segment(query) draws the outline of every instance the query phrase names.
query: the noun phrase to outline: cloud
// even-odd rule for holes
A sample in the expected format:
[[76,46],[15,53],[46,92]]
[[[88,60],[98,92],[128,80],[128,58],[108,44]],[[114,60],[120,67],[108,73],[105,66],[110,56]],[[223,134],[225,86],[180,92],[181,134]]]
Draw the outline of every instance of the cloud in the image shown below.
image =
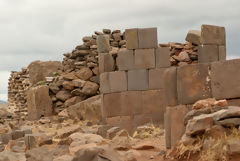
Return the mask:
[[[72,50],[76,45],[80,44],[82,36],[91,35],[96,30],[101,30],[102,28],[121,29],[136,27],[158,27],[158,36],[159,42],[164,43],[171,41],[184,42],[187,33],[189,29],[200,29],[201,24],[214,24],[226,27],[227,35],[227,49],[229,57],[239,57],[238,48],[240,41],[240,23],[239,19],[240,15],[239,9],[240,1],[236,0],[204,0],[200,1],[184,0],[150,0],[146,1],[132,0],[123,0],[118,2],[114,2],[110,0],[100,0],[102,1],[91,0],[86,1],[74,0],[0,0],[0,7],[1,11],[0,18],[0,72],[4,71],[19,70],[23,67],[28,65],[31,61],[38,60],[62,60],[62,54]],[[7,76],[1,79],[0,85],[7,80]],[[6,83],[3,84],[0,90],[6,89]]]

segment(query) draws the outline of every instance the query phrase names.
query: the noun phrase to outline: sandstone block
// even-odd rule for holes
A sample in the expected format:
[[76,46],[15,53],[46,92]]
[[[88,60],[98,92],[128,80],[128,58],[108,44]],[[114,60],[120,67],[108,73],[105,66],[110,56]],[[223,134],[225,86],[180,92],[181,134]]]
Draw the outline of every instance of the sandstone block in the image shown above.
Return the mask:
[[83,95],[91,96],[96,95],[99,88],[99,85],[93,82],[87,81],[86,82],[81,90],[81,93],[85,94]]
[[118,55],[116,61],[118,69],[122,71],[123,70],[133,70],[134,68],[134,55],[133,50],[122,49],[118,51]]
[[[181,138],[185,131],[184,121],[184,117],[187,112],[189,111],[187,106],[183,105],[177,105],[179,106],[167,107],[166,116],[167,120],[166,121],[166,128],[168,128],[168,130],[166,130],[166,141],[168,144],[168,146],[170,142],[172,148]],[[170,123],[170,127],[169,129],[169,125]],[[171,138],[171,140],[168,139]]]
[[107,53],[99,53],[99,72],[102,73],[106,72],[110,72],[114,70],[114,60],[111,54]]
[[85,80],[89,80],[93,75],[93,74],[90,68],[86,67],[85,67],[81,69],[74,74],[80,79]]
[[164,114],[167,104],[167,99],[166,101],[164,90],[150,90],[146,91],[142,91],[142,101],[144,109],[143,114],[157,114],[158,116],[158,120],[160,124],[163,124],[164,118]]
[[171,65],[169,60],[170,58],[170,48],[168,47],[158,47],[156,51],[156,67],[159,68],[166,67],[170,67],[170,65]]
[[139,46],[137,47],[141,49],[146,48],[158,48],[157,29],[158,28],[142,28],[138,29],[138,40]]
[[61,91],[60,91],[56,94],[56,98],[62,101],[65,101],[71,97],[71,93],[69,91],[63,90]]
[[195,30],[190,30],[187,35],[185,39],[187,41],[196,45],[200,45],[200,43],[201,31]]
[[128,71],[128,90],[147,90],[148,88],[148,70],[147,70],[141,69],[143,70],[136,70]]
[[125,32],[126,45],[127,49],[137,49],[138,47],[138,29],[136,28],[132,29],[126,29]]
[[209,25],[202,25],[201,28],[201,44],[207,45],[205,44],[218,45],[225,45],[226,43],[225,29],[226,28],[217,26]]
[[240,68],[240,59],[236,59],[232,60],[229,60],[225,61],[215,62],[211,64],[211,81],[212,93],[213,97],[217,99],[232,98],[239,98],[240,96],[240,77],[238,69]]
[[109,73],[101,73],[100,76],[100,92],[103,93],[110,93],[110,88],[111,90],[110,85],[110,77]]
[[14,130],[16,131],[12,131],[11,135],[12,133],[12,139],[14,140],[24,137],[25,134],[24,131],[18,130]]
[[149,70],[149,89],[163,89],[165,94],[168,105],[173,106],[177,104],[177,72],[176,67],[169,67],[171,68],[167,68],[153,69]]
[[155,68],[155,49],[136,49],[135,52],[135,68],[138,69],[146,69]]
[[118,71],[114,72],[110,72],[109,74],[110,84],[110,91],[111,93],[116,92],[126,91],[127,89],[127,76],[126,72],[122,71]]
[[201,63],[207,63],[217,61],[219,60],[219,50],[217,45],[201,45],[203,46],[199,46],[198,62]]
[[178,103],[181,104],[192,104],[196,102],[198,100],[204,99],[212,97],[211,90],[211,85],[210,78],[209,74],[210,66],[209,64],[196,64],[194,65],[188,65],[177,68],[177,83]]
[[107,94],[104,94],[103,97],[102,109],[103,117],[112,117],[119,116],[121,115],[122,107],[123,102],[122,101],[121,93],[111,93]]
[[52,115],[52,101],[50,96],[49,95],[49,87],[45,85],[44,86],[40,86],[32,88],[27,92],[27,99],[28,115],[28,119],[30,120],[34,120],[38,119],[42,116],[48,116]]
[[218,49],[219,53],[219,60],[221,61],[222,60],[226,60],[226,46],[222,45],[218,47],[220,48]]
[[5,134],[0,134],[0,142],[2,142],[4,144],[8,144],[9,141],[12,140],[12,134],[10,133],[3,133]]
[[109,35],[98,35],[97,38],[97,47],[98,53],[108,53],[110,50],[110,48]]

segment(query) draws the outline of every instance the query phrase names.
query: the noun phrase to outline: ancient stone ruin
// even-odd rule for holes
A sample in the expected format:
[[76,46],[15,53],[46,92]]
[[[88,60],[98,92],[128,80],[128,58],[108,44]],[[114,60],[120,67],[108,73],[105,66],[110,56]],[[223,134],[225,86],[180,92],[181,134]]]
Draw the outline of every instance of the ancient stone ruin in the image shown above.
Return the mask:
[[[186,43],[169,42],[159,44],[157,28],[140,28],[126,29],[123,33],[119,30],[113,30],[105,29],[101,32],[96,31],[92,36],[83,37],[83,44],[79,45],[71,52],[64,54],[63,62],[53,61],[42,62],[38,61],[33,62],[27,67],[18,72],[13,70],[9,79],[8,103],[10,111],[14,112],[14,116],[19,123],[27,120],[38,121],[37,126],[50,124],[48,131],[52,128],[61,129],[56,133],[47,135],[40,133],[31,134],[26,127],[20,130],[14,130],[5,134],[0,134],[0,143],[6,145],[10,141],[25,137],[24,144],[28,150],[34,149],[46,144],[68,145],[71,154],[67,157],[84,158],[81,150],[88,147],[77,147],[84,140],[90,148],[97,147],[96,143],[104,143],[103,138],[107,138],[118,143],[112,145],[114,150],[139,149],[151,148],[150,145],[139,146],[129,145],[129,134],[134,137],[144,138],[146,135],[140,135],[142,131],[158,135],[160,130],[155,131],[156,127],[140,127],[149,123],[165,129],[166,148],[172,148],[175,155],[179,149],[184,151],[183,155],[187,154],[185,146],[199,143],[198,139],[206,135],[206,139],[214,134],[213,129],[225,133],[230,127],[239,128],[240,108],[230,106],[240,106],[240,78],[238,74],[240,59],[226,60],[226,35],[224,27],[209,25],[201,25],[201,31],[191,29],[186,36]],[[100,157],[102,151],[112,154],[106,157],[116,155],[105,149],[94,153],[94,157]],[[88,120],[84,130],[78,126],[79,120]],[[12,118],[6,114],[7,118],[0,121],[8,120]],[[85,134],[86,131],[94,134],[89,135]],[[92,130],[87,128],[93,124]],[[119,137],[127,137],[119,141]],[[71,123],[65,123],[69,118]],[[55,122],[62,122],[56,126]],[[99,127],[96,132],[95,126]],[[182,156],[176,155],[178,159]],[[49,136],[54,137],[49,140]]]

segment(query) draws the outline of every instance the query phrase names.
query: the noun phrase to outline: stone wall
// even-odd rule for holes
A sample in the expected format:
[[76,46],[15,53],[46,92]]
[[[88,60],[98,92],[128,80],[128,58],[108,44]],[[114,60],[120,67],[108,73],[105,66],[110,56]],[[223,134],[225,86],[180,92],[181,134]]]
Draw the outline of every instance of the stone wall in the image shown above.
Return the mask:
[[[131,132],[136,127],[142,124],[150,122],[157,123],[163,126],[164,118],[164,114],[167,106],[174,106],[182,104],[192,104],[198,100],[211,97],[222,98],[212,94],[212,88],[210,88],[215,86],[211,83],[210,73],[211,74],[211,63],[226,59],[225,35],[225,31],[224,27],[213,26],[209,25],[202,25],[201,31],[190,30],[186,36],[187,44],[174,43],[162,44],[158,45],[157,34],[157,28],[128,29],[125,31],[126,43],[126,49],[121,49],[114,58],[107,50],[99,53],[100,83],[100,90],[102,94],[102,107],[103,117],[106,123],[128,129]],[[227,98],[225,94],[223,98]]]

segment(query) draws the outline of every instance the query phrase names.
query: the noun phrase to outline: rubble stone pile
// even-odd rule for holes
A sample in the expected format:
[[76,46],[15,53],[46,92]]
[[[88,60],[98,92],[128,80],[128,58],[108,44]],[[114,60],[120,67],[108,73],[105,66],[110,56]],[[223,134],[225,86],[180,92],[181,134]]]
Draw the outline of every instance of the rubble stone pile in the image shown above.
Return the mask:
[[10,111],[14,111],[17,114],[23,118],[26,116],[27,116],[27,95],[26,93],[30,86],[29,76],[29,72],[27,68],[22,68],[22,71],[18,72],[16,71],[12,71],[9,79],[8,86],[8,102],[10,110]]

